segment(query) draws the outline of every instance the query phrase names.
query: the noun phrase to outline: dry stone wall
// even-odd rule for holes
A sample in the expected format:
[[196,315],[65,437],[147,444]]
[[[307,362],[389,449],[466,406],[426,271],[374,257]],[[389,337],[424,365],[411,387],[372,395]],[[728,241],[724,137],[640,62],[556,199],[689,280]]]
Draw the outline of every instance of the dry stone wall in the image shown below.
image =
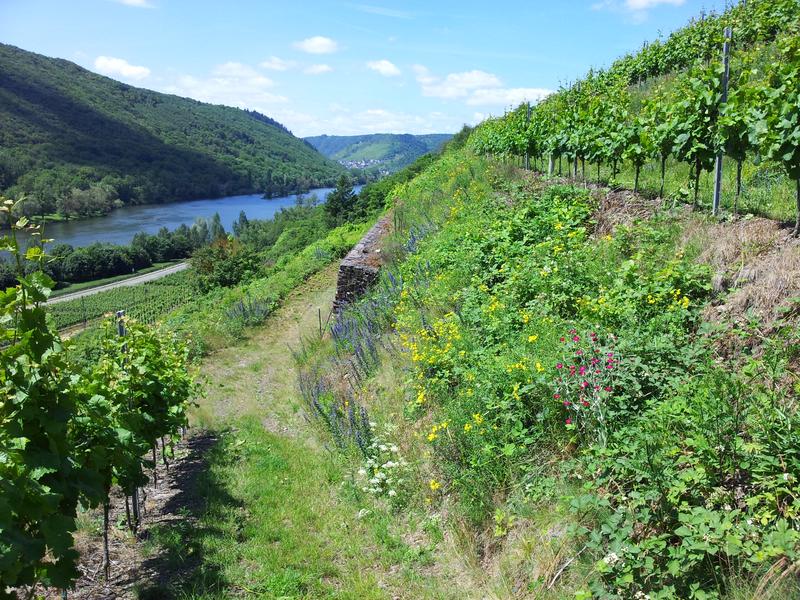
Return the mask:
[[366,293],[371,286],[377,281],[382,263],[382,241],[390,231],[391,225],[391,217],[387,215],[377,222],[345,257],[341,263],[338,272],[337,291],[333,306],[334,313],[338,313],[347,305]]

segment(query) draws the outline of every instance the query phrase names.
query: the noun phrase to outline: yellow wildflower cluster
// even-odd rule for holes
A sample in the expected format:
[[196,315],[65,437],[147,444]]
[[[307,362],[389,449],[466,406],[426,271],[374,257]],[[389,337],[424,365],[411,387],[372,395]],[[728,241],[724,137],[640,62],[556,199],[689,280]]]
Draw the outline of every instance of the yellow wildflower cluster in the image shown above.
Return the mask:
[[427,398],[426,396],[426,392],[424,388],[420,386],[418,388],[416,400],[416,404],[418,405],[422,405],[426,402]]
[[528,342],[531,343],[535,343],[538,339],[539,336],[535,334],[528,336]]
[[503,308],[504,306],[496,297],[492,297],[489,306],[484,310],[488,313],[491,314],[498,310]]
[[523,370],[527,369],[527,359],[523,357],[515,363],[508,365],[506,369],[508,373],[512,373],[516,370]]
[[672,304],[671,308],[680,307],[686,310],[690,304],[690,300],[687,295],[682,295],[680,288],[678,288],[673,290],[672,295]]
[[441,487],[441,483],[434,479],[429,480],[429,486],[431,491],[434,492],[440,489]]
[[440,433],[447,429],[449,424],[446,420],[438,424],[434,424],[431,429],[427,436],[428,441],[433,442],[439,437]]

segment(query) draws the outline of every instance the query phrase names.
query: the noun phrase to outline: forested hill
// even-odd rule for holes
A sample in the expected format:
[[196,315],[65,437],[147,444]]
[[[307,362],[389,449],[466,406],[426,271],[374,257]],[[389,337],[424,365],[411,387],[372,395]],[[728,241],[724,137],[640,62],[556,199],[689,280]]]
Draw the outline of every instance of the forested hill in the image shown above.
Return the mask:
[[373,134],[369,135],[345,136],[324,135],[304,138],[324,155],[338,161],[349,168],[355,168],[393,172],[411,164],[419,157],[429,152],[437,150],[453,135],[444,134],[412,135],[408,134]]
[[90,72],[66,60],[50,58],[0,43],[0,191],[13,196],[25,192],[30,196],[24,211],[31,214],[54,213],[77,215],[105,212],[116,204],[147,203],[252,192],[275,194],[333,184],[343,167],[319,154],[312,146],[291,134],[285,127],[264,115],[137,88]]

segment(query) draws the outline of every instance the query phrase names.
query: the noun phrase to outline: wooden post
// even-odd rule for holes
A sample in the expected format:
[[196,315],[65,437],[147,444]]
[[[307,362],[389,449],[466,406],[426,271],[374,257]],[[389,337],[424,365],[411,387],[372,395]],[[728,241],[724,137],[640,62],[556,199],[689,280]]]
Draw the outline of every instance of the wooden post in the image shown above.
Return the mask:
[[526,111],[526,143],[525,158],[524,156],[525,162],[525,170],[530,170],[530,159],[527,144],[527,129],[530,121],[531,115],[531,105],[528,101]]
[[[728,92],[729,64],[730,44],[732,35],[732,31],[730,27],[725,27],[724,34],[725,39],[723,47],[723,65],[724,69],[722,83],[722,89],[721,106],[727,103]],[[714,192],[712,212],[714,216],[718,215],[720,206],[723,163],[723,154],[721,148],[716,155]]]
[[[135,486],[132,492],[133,531],[137,532],[140,521],[140,512],[138,487]],[[122,338],[124,338],[126,334],[125,323],[124,324],[125,311],[123,310],[116,311],[118,335]],[[126,352],[127,349],[125,344],[123,344],[123,352]]]

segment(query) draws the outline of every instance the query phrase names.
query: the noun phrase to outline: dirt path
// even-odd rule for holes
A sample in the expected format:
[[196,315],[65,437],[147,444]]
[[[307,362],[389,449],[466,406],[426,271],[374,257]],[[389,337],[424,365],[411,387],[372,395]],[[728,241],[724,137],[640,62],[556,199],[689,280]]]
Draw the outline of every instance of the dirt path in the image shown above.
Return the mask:
[[292,353],[300,350],[303,340],[318,336],[320,315],[324,325],[328,317],[336,289],[336,277],[338,265],[334,264],[314,276],[286,298],[283,305],[269,320],[265,326],[255,329],[248,340],[235,346],[221,350],[204,360],[202,372],[208,383],[206,396],[198,401],[199,406],[194,416],[200,425],[215,426],[231,418],[246,415],[258,415],[273,432],[286,431],[301,422],[297,400],[297,374]]
[[83,290],[62,295],[49,300],[47,304],[55,304],[88,296],[120,287],[133,286],[152,281],[183,271],[189,267],[189,262],[182,262],[177,264],[154,271],[115,282]]

